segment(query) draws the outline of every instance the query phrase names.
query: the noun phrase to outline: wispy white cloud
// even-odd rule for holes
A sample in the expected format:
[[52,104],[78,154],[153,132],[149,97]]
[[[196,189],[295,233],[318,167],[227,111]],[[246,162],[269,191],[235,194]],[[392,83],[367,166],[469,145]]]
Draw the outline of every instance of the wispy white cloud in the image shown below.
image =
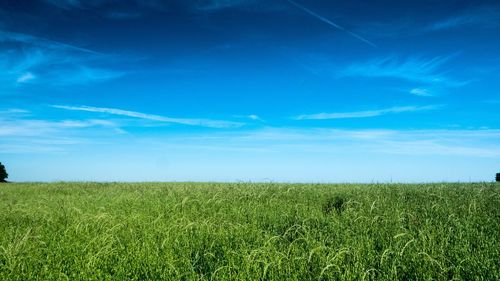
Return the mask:
[[63,9],[77,8],[81,8],[82,6],[82,2],[79,0],[45,0],[46,2]]
[[55,6],[62,9],[85,9],[98,7],[119,6],[129,6],[137,8],[151,8],[162,9],[169,5],[169,1],[157,0],[43,0],[47,3]]
[[86,106],[74,106],[56,105],[52,105],[52,107],[62,109],[76,111],[81,111],[103,113],[121,116],[131,117],[136,118],[155,121],[162,122],[180,124],[185,125],[206,127],[217,128],[229,128],[240,127],[244,125],[244,123],[238,122],[218,120],[204,119],[197,119],[175,118],[168,117],[157,115],[149,114],[138,112],[119,109],[113,108],[105,108]]
[[[379,78],[393,78],[400,79],[425,85],[425,96],[433,96],[446,89],[461,87],[467,85],[470,81],[459,81],[452,78],[447,75],[447,71],[442,68],[453,56],[437,57],[427,59],[416,57],[411,57],[403,60],[393,56],[373,60],[363,63],[359,63],[353,64],[338,73],[338,77],[352,76]],[[424,96],[422,88],[411,88],[410,93]]]
[[325,23],[337,29],[345,32],[349,34],[359,40],[373,47],[377,47],[374,43],[359,35],[346,29],[338,24],[316,13],[302,5],[301,5],[296,2],[291,0],[286,0],[290,3],[301,10],[308,14]]
[[16,108],[11,108],[9,109],[8,109],[0,111],[0,112],[11,113],[21,113],[23,114],[31,112],[28,110]]
[[434,32],[451,31],[459,29],[470,28],[475,30],[490,29],[495,29],[500,27],[500,5],[495,4],[493,5],[486,5],[475,7],[469,7],[462,11],[455,13],[451,13],[447,11],[445,15],[439,15],[435,18],[427,21],[417,22],[413,19],[407,17],[392,19],[384,19],[384,21],[374,22],[365,22],[358,30],[364,33],[369,34],[373,37],[378,38],[406,38],[414,36],[420,36]]
[[253,0],[175,0],[178,4],[182,5],[190,11],[200,13],[208,13],[215,12],[228,9],[235,9],[248,11],[253,12],[260,12],[278,11],[282,12],[288,9],[288,5],[279,1]]
[[117,11],[113,11],[111,12],[110,12],[105,15],[107,18],[119,20],[123,20],[136,19],[141,17],[142,15],[141,13],[137,12],[129,12]]
[[87,49],[25,34],[2,31],[0,29],[0,80],[2,83],[2,87],[7,87],[17,85],[41,83],[51,85],[61,85],[82,84],[92,82],[98,82],[116,78],[125,74],[125,72],[111,69],[102,65],[111,61],[109,56]]
[[0,110],[0,122],[3,118],[3,120],[17,119],[25,117],[30,115],[32,113],[29,111],[24,109],[14,108],[7,108],[9,109],[4,109]]
[[97,135],[101,137],[112,136],[123,134],[122,130],[117,122],[103,119],[71,119],[53,120],[41,119],[37,117],[37,113],[25,109],[13,108],[0,110],[0,153],[42,153],[65,152],[70,146],[81,145],[87,143],[96,143],[94,137]]
[[[101,119],[73,119],[49,120],[37,118],[37,113],[17,108],[0,110],[0,153],[56,153],[65,152],[85,144],[98,144],[107,143],[109,139],[121,140],[133,137],[129,132],[123,131],[123,127],[131,128],[145,125],[136,123],[127,119]],[[187,119],[173,118],[111,108],[102,108],[83,106],[79,107],[65,106],[52,106],[56,108],[74,111],[83,111],[115,115],[159,122],[218,128],[236,128],[244,125],[244,123],[237,122],[203,119]]]
[[346,68],[340,75],[349,76],[382,77],[391,77],[403,79],[411,81],[433,83],[447,81],[448,79],[438,72],[439,68],[447,62],[451,57],[437,57],[429,59],[425,59],[414,57],[409,58],[405,60],[398,59],[397,57],[391,56],[373,60],[363,63],[355,63]]
[[78,10],[92,10],[94,14],[102,17],[108,19],[121,21],[138,19],[154,12],[163,11],[167,11],[176,1],[150,0],[42,0],[47,4],[51,5],[63,11]]
[[431,31],[435,31],[448,30],[456,28],[462,28],[468,26],[473,26],[491,28],[500,27],[500,6],[483,6],[475,9],[470,9],[461,13],[442,20],[437,21],[427,26],[425,30]]
[[434,110],[443,106],[441,105],[430,105],[426,106],[400,106],[383,109],[364,111],[349,112],[331,113],[323,113],[313,114],[299,115],[293,119],[300,120],[312,120],[335,119],[362,118],[375,117],[389,114],[393,114],[411,112]]
[[192,2],[187,4],[190,5],[194,5],[195,8],[201,10],[208,11],[212,11],[224,9],[233,7],[238,6],[245,5],[257,2],[256,0],[208,0],[206,1],[190,1]]
[[103,16],[110,19],[121,20],[135,19],[143,16],[153,11],[167,11],[173,8],[182,8],[189,12],[200,13],[210,13],[222,10],[234,8],[254,11],[281,10],[285,5],[275,1],[253,0],[174,0],[170,1],[154,0],[61,0],[45,0],[44,2],[63,10],[84,9],[90,9],[98,7],[101,11]]
[[255,114],[250,114],[248,115],[234,115],[234,117],[238,118],[249,119],[253,121],[264,121],[261,117]]
[[252,120],[260,120],[262,119],[258,116],[254,114],[250,114],[252,115],[248,115],[247,117]]
[[410,90],[410,93],[417,96],[427,97],[432,96],[428,89],[422,88],[414,88]]
[[30,72],[27,72],[23,74],[17,79],[17,83],[26,83],[36,78],[37,77]]
[[268,128],[236,137],[239,141],[228,142],[244,142],[250,144],[254,142],[258,146],[276,150],[291,145],[306,151],[329,152],[363,151],[374,153],[412,155],[457,155],[473,157],[500,157],[500,130],[494,129],[448,130],[433,129],[417,130],[362,129],[356,130],[328,129],[319,128],[301,129],[284,129]]
[[[447,130],[437,129],[405,130],[381,129],[351,129],[311,128],[298,129],[294,128],[278,128],[269,127],[255,130],[205,133],[201,134],[177,134],[167,138],[159,137],[151,139],[137,136],[133,138],[135,144],[131,144],[131,149],[136,145],[143,147],[144,143],[149,143],[149,147],[157,152],[166,149],[196,152],[219,151],[230,151],[234,153],[243,153],[285,155],[292,157],[297,154],[304,155],[350,155],[354,156],[365,155],[405,155],[438,157],[443,156],[455,156],[475,158],[500,158],[500,130],[496,129]],[[84,129],[89,130],[94,127],[113,128],[114,124],[104,120],[86,120],[82,121],[68,120],[58,121],[25,120],[18,122],[0,122],[0,153],[47,153],[64,151],[90,142],[101,145],[107,145],[100,131],[88,131],[94,134],[85,134],[85,138],[65,133]],[[126,147],[132,139],[113,138],[113,144],[119,144]]]
[[411,130],[368,129],[349,130],[345,129],[309,128],[302,129],[270,127],[251,131],[242,131],[227,133],[219,133],[191,136],[177,136],[167,141],[153,141],[156,147],[175,145],[180,148],[201,150],[242,151],[259,151],[266,154],[273,153],[277,155],[293,155],[298,153],[308,155],[316,153],[323,155],[327,154],[356,156],[363,155],[396,155],[429,156],[456,156],[478,158],[500,158],[500,130],[494,129],[450,130],[433,129]]
[[437,96],[448,93],[450,90],[463,87],[474,81],[474,79],[465,80],[455,78],[453,74],[453,65],[452,60],[459,55],[455,54],[444,56],[429,57],[415,56],[404,57],[392,55],[347,64],[342,66],[332,58],[315,54],[296,56],[295,61],[306,71],[316,76],[334,77],[338,79],[354,77],[355,78],[366,78],[371,80],[380,79],[385,79],[398,80],[397,83],[404,83],[406,86],[397,86],[398,91],[412,94],[423,97],[428,97]]
[[23,33],[11,32],[3,30],[0,30],[0,43],[11,43],[13,42],[22,43],[39,47],[44,49],[55,50],[76,51],[90,54],[99,55],[100,53],[89,49],[76,46],[44,38],[42,38]]
[[71,120],[53,121],[33,119],[5,119],[0,121],[0,136],[6,137],[8,136],[12,137],[27,136],[38,136],[56,133],[62,130],[66,130],[87,128],[99,126],[102,127],[116,127],[116,124],[110,121],[97,119],[81,120]]

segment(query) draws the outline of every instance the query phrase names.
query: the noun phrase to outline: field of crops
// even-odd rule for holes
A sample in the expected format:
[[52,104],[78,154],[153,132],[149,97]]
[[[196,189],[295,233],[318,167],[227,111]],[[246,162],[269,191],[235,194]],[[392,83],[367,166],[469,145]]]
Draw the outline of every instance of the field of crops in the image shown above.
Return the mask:
[[416,185],[382,184],[361,185],[277,184],[155,183],[72,183],[26,184],[0,184],[0,280],[292,280],[451,280],[500,280],[500,185],[492,183],[464,184],[428,184]]

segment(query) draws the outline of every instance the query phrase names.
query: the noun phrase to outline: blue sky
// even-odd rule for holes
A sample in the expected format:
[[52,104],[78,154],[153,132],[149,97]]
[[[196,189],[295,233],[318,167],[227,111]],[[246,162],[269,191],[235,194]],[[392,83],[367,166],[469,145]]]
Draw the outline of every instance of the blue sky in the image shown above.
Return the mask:
[[5,163],[12,181],[94,180],[99,181],[274,181],[297,182],[379,182],[490,181],[500,169],[500,4],[496,1],[448,1],[192,0],[163,1],[151,0],[44,0],[22,1],[7,0],[0,3],[0,162]]

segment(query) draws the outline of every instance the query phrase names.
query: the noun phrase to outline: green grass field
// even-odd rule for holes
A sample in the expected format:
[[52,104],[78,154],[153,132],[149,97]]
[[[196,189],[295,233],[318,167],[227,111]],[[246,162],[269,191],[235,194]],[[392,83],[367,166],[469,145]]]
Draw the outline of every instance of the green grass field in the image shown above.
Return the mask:
[[0,184],[0,280],[282,280],[500,280],[500,185],[492,183],[464,184],[426,184],[416,185],[382,184],[360,185],[268,184],[164,183],[72,183],[26,184]]

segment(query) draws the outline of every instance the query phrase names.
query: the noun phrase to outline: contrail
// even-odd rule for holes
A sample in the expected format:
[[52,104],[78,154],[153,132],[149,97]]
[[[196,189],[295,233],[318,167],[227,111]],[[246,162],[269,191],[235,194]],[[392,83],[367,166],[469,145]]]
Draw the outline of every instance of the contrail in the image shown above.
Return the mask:
[[326,18],[323,17],[303,6],[291,0],[286,0],[290,3],[303,11],[332,26],[338,29],[348,33],[352,36],[368,44],[373,47],[377,47],[375,44],[364,38],[355,33],[354,33],[335,23]]

